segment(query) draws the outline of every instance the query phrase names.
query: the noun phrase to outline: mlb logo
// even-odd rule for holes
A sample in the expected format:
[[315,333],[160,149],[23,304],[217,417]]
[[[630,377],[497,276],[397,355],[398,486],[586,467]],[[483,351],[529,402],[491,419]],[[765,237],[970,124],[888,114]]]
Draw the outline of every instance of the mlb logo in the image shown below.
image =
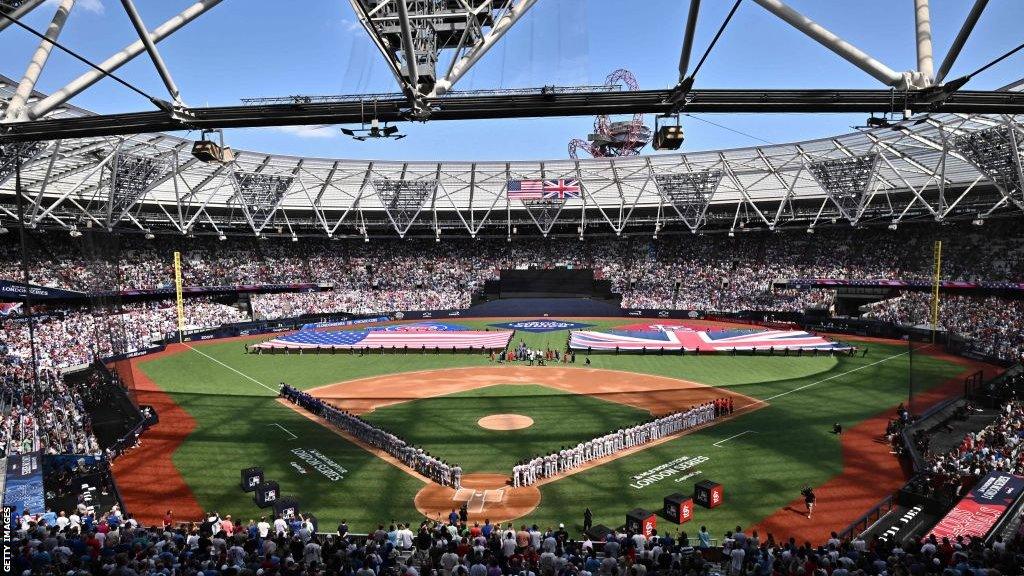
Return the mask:
[[246,492],[254,492],[260,484],[264,482],[264,470],[260,467],[250,467],[241,470],[241,481],[240,485],[242,490]]

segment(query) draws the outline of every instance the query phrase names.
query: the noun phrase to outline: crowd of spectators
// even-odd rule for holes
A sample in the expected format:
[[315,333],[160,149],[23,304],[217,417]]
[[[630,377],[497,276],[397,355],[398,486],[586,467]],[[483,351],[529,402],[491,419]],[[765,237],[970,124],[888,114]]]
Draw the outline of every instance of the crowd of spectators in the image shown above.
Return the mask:
[[[167,334],[177,330],[177,312],[173,301],[123,303],[115,307],[40,307],[33,309],[31,332],[35,335],[35,348],[39,365],[60,370],[91,363],[94,359],[144,349]],[[237,308],[201,299],[190,299],[184,309],[186,330],[210,327],[247,320],[248,316]],[[5,357],[23,362],[30,361],[32,352],[29,321],[25,316],[4,320],[0,341],[6,349]]]
[[[978,353],[1011,361],[1021,361],[1024,357],[1024,301],[994,296],[979,297],[943,294],[940,299],[939,314],[939,324],[942,329],[968,342],[971,348]],[[867,316],[886,322],[914,326],[931,324],[931,294],[921,292],[907,292],[897,297],[881,301],[871,306]]]
[[[593,268],[598,278],[610,279],[614,291],[622,293],[624,307],[695,309],[728,312],[745,309],[799,310],[805,307],[829,308],[832,292],[790,291],[774,284],[792,278],[929,280],[933,240],[944,239],[943,270],[948,280],[1024,281],[1024,237],[1017,221],[991,221],[981,228],[966,224],[905,226],[896,231],[881,229],[821,228],[813,235],[791,231],[775,233],[759,231],[734,235],[682,235],[656,241],[648,237],[619,238],[595,237],[582,241],[516,236],[512,241],[455,239],[438,242],[391,239],[360,242],[305,238],[298,242],[235,237],[219,243],[214,237],[158,239],[112,248],[97,240],[50,235],[34,238],[29,275],[35,284],[81,290],[166,288],[173,285],[172,252],[181,250],[183,282],[189,286],[289,283],[324,283],[336,287],[332,296],[286,296],[263,298],[262,309],[269,316],[313,305],[356,312],[359,306],[378,309],[378,304],[417,309],[467,306],[472,293],[504,268],[567,266]],[[15,242],[0,243],[0,278],[20,280],[20,253]]]
[[253,294],[250,299],[254,319],[265,320],[331,313],[370,314],[401,310],[422,310],[463,309],[470,306],[471,293],[465,290],[457,290],[446,292],[428,288],[398,289],[338,289],[331,291]]
[[298,576],[342,575],[355,576],[751,576],[947,575],[951,576],[1019,574],[1021,542],[996,539],[987,546],[981,538],[929,539],[902,544],[863,539],[841,540],[834,531],[828,541],[812,545],[740,528],[726,532],[718,547],[703,525],[691,536],[684,530],[657,530],[650,536],[618,531],[594,540],[561,524],[543,529],[535,524],[495,524],[464,521],[454,512],[447,522],[426,520],[417,527],[408,523],[383,524],[367,535],[354,535],[343,519],[334,532],[310,517],[251,518],[247,521],[212,513],[198,521],[177,524],[169,509],[162,526],[144,526],[116,507],[105,513],[81,511],[24,515],[11,535],[13,574],[55,575]]
[[[146,348],[169,332],[176,330],[177,316],[175,306],[167,302],[121,304],[116,310],[63,307],[33,309],[31,317],[21,316],[4,318],[0,341],[0,454],[15,454],[39,450],[49,454],[96,454],[100,452],[89,421],[86,401],[101,390],[88,380],[71,387],[62,376],[64,370],[90,365],[95,359]],[[194,300],[185,308],[187,328],[198,328],[245,320],[246,316],[236,308],[202,300]]]
[[63,380],[59,371],[49,366],[40,366],[38,381],[32,377],[32,365],[18,358],[6,358],[0,370],[0,456],[25,453],[40,450],[47,454],[95,454],[99,451],[83,401],[77,390],[70,389]]
[[924,457],[927,463],[927,488],[930,493],[947,500],[959,497],[976,484],[981,477],[992,471],[1001,471],[1016,474],[1024,474],[1024,455],[1021,450],[1024,438],[1024,401],[1010,400],[1001,405],[996,419],[980,431],[967,433],[959,445],[945,453],[931,453],[925,444]]

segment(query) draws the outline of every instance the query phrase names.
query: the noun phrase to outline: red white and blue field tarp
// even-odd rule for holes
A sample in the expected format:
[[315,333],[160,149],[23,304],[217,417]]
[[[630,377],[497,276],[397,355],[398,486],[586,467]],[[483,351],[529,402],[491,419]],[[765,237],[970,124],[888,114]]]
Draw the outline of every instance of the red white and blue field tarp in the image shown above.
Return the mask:
[[849,350],[850,346],[828,340],[822,337],[800,330],[738,329],[700,331],[678,325],[665,326],[653,326],[647,330],[621,330],[599,331],[580,330],[571,332],[570,347],[576,350],[659,350],[715,352],[727,352],[733,350],[806,350]]
[[1024,487],[1024,477],[1000,471],[993,471],[981,479],[967,495],[959,501],[956,505],[931,531],[937,539],[948,538],[952,541],[958,536],[985,537],[1020,497]]
[[437,348],[446,350],[485,349],[505,349],[514,332],[510,330],[494,330],[488,331],[472,330],[460,325],[435,322],[422,322],[369,327],[365,329],[332,331],[314,330],[302,330],[255,345],[257,349],[406,349],[432,349]]

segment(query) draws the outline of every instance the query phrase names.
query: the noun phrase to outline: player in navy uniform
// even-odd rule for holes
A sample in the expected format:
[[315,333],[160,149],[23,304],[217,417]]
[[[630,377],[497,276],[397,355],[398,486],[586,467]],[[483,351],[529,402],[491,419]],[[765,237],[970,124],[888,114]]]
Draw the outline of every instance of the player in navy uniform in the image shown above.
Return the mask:
[[805,486],[801,492],[804,498],[807,509],[807,518],[810,519],[812,515],[814,506],[816,500],[816,496],[810,486]]

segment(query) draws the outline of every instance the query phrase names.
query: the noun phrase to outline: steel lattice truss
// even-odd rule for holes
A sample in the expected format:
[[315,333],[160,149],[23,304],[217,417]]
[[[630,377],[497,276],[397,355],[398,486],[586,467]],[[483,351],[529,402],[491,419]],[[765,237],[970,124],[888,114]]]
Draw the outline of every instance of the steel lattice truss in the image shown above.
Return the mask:
[[[537,0],[467,0],[449,1],[427,0],[350,0],[353,9],[365,29],[378,48],[399,84],[414,102],[416,107],[421,107],[422,98],[445,94],[486,51],[534,4]],[[437,72],[438,63],[444,64],[444,54],[448,54],[447,71],[441,74]]]
[[[109,165],[120,155],[162,158],[168,166],[112,224],[115,229],[180,233],[356,236],[390,234],[434,236],[436,230],[471,235],[508,235],[534,228],[556,234],[716,231],[733,229],[743,222],[749,227],[814,226],[822,222],[847,219],[809,168],[816,163],[874,154],[873,182],[863,200],[859,221],[893,223],[913,219],[977,218],[1023,211],[1009,199],[1012,177],[990,170],[999,161],[998,147],[975,153],[962,148],[969,135],[982,142],[982,133],[1021,134],[1022,117],[947,114],[935,115],[918,124],[910,122],[898,129],[877,129],[804,142],[728,150],[620,158],[526,162],[393,162],[292,157],[241,150],[231,165],[205,164],[188,155],[193,141],[162,134],[71,139],[36,145],[23,154],[22,176],[28,225],[68,228],[89,223],[107,228],[110,191]],[[677,212],[656,182],[672,174],[722,174],[699,224]],[[584,194],[559,206],[529,206],[508,199],[505,188],[510,179],[579,178]],[[436,182],[436,190],[421,203],[419,217],[409,218],[410,205],[378,190],[374,181]],[[0,172],[0,226],[15,223],[14,181]],[[13,83],[0,85],[0,104],[13,93]],[[68,106],[59,114],[84,117],[88,112]],[[407,214],[394,222],[388,214],[389,206]],[[1021,138],[1006,141],[1019,151]],[[5,146],[2,158],[12,157]]]
[[953,147],[967,160],[990,178],[1007,200],[1024,209],[1024,149],[1021,145],[1024,135],[1019,126],[1009,123],[983,130],[955,136],[952,140]]
[[[120,1],[138,40],[91,64],[88,70],[46,96],[33,90],[75,6],[75,0],[0,0],[0,33],[36,9],[58,6],[45,34],[35,31],[40,40],[0,117],[0,142],[128,136],[149,132],[294,125],[365,124],[367,103],[372,101],[374,119],[380,122],[422,121],[621,114],[666,114],[714,112],[845,112],[917,115],[929,113],[1024,114],[1024,96],[999,90],[963,90],[973,76],[984,69],[959,77],[948,77],[988,2],[976,0],[961,25],[960,30],[937,69],[932,40],[929,0],[915,0],[914,24],[917,58],[916,69],[897,71],[780,0],[751,0],[760,15],[804,35],[882,84],[886,89],[806,88],[693,89],[697,68],[689,66],[699,15],[700,0],[691,0],[679,59],[678,80],[674,87],[626,93],[548,86],[523,94],[497,89],[459,93],[452,89],[526,15],[538,0],[349,0],[349,5],[390,69],[401,92],[396,95],[357,95],[344,101],[299,95],[288,98],[286,103],[250,102],[243,106],[188,106],[157,45],[220,4],[223,0],[196,0],[160,24],[148,23],[131,0]],[[82,116],[65,114],[71,100],[145,53],[166,90],[168,100],[118,79],[147,99],[155,110]],[[622,154],[637,149],[645,133],[614,126],[599,129],[598,147]]]
[[260,172],[253,172],[233,171],[230,176],[236,195],[236,199],[252,229],[258,233],[268,224],[294,180],[290,175],[269,174]]
[[47,148],[47,144],[43,142],[31,142],[29,143],[0,145],[0,185],[12,176],[15,170],[17,161],[20,156],[22,162],[28,162],[34,159]]
[[658,192],[664,200],[675,210],[679,217],[692,231],[697,229],[702,223],[706,211],[723,177],[723,172],[719,170],[703,170],[699,172],[687,172],[675,174],[655,174],[654,177]]
[[529,216],[533,221],[541,232],[545,237],[550,233],[566,203],[566,199],[558,200],[525,200],[521,201]]
[[381,202],[383,208],[399,236],[404,237],[422,209],[426,199],[435,197],[438,187],[438,180],[407,180],[375,179],[372,184]]
[[108,166],[109,176],[109,198],[107,204],[106,219],[109,229],[123,218],[125,214],[144,198],[158,180],[170,176],[170,163],[167,158],[159,155],[151,156],[122,153],[117,153]]
[[860,218],[869,198],[869,189],[877,172],[878,153],[872,152],[867,154],[843,158],[823,160],[810,163],[808,169],[825,192],[827,197],[835,204],[845,218],[855,224]]
[[0,12],[10,13],[24,4],[25,4],[25,0],[0,0]]

